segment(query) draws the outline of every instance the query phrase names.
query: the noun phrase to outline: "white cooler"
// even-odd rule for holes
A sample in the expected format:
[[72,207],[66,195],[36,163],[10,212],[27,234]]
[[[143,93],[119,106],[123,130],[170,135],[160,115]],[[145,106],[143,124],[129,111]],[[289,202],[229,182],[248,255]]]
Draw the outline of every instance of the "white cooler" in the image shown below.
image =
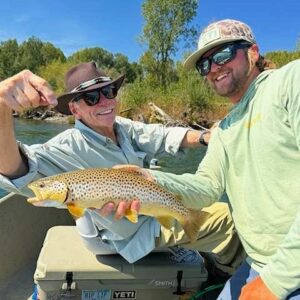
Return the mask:
[[160,300],[177,299],[188,299],[199,290],[202,284],[207,278],[207,272],[202,263],[194,264],[178,264],[171,260],[168,252],[153,252],[133,264],[129,263],[119,255],[113,255],[95,256],[85,247],[77,231],[75,226],[57,226],[49,229],[37,262],[37,266],[34,277],[38,292],[38,299],[43,300],[49,299],[53,300],[64,299],[99,300],[122,299]]

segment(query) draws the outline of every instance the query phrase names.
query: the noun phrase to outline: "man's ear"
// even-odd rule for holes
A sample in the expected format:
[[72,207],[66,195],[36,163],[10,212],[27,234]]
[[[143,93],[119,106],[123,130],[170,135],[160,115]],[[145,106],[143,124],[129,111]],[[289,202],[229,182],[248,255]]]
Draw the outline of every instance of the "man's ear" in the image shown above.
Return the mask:
[[77,106],[76,103],[72,102],[69,102],[68,105],[69,105],[69,109],[76,119],[80,119],[80,114]]
[[250,56],[252,61],[257,62],[259,58],[260,54],[259,53],[259,49],[257,45],[258,44],[253,44],[248,50],[249,56]]

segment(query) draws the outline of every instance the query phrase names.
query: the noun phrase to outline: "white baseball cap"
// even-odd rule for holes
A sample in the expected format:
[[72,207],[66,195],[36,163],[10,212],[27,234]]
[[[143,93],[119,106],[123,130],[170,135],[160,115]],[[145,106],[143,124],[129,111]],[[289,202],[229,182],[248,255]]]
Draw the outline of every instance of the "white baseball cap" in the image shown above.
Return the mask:
[[257,43],[251,29],[248,25],[240,21],[229,19],[225,19],[212,23],[205,28],[200,35],[198,43],[198,49],[187,58],[184,63],[184,68],[188,70],[194,68],[196,63],[206,52],[215,47],[226,43],[239,40],[243,40],[253,44]]

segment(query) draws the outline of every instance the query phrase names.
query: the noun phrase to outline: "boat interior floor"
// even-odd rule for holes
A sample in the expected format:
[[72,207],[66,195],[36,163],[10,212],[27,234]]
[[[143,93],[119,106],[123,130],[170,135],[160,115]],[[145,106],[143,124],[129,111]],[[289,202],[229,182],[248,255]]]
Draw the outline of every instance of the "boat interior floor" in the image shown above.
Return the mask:
[[34,289],[34,285],[33,276],[36,266],[36,260],[34,260],[25,266],[15,274],[6,280],[0,281],[0,299],[11,300],[23,300],[30,299]]

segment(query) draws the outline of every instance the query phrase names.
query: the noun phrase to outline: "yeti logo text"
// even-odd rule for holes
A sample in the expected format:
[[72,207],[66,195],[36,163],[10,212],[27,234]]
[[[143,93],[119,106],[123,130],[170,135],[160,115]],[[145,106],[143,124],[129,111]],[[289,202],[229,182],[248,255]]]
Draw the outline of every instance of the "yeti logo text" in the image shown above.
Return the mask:
[[114,291],[113,294],[113,299],[136,299],[136,291]]

